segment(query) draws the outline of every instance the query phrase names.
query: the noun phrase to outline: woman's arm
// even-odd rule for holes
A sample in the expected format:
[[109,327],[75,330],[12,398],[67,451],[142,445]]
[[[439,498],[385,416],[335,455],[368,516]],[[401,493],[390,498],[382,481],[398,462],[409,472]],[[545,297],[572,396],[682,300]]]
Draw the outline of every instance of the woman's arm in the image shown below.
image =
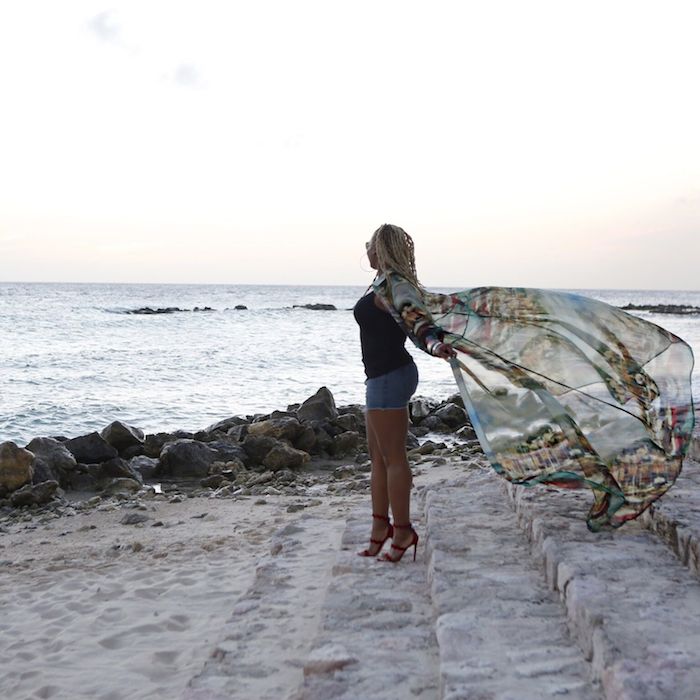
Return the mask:
[[387,272],[383,281],[375,283],[375,291],[387,302],[388,310],[418,348],[429,354],[444,358],[452,357],[456,354],[453,348],[443,342],[444,331],[435,324],[419,290],[411,283],[399,274],[392,272]]

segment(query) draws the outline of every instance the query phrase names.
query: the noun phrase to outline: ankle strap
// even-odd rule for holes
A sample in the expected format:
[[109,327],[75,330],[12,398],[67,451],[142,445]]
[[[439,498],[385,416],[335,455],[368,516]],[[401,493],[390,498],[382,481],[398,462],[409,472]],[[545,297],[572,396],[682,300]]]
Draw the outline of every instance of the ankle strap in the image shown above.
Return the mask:
[[394,524],[394,528],[397,529],[413,529],[412,523],[409,522],[407,525],[399,525],[395,523]]
[[385,521],[388,523],[390,522],[389,518],[386,516],[385,516],[378,514],[374,514],[373,512],[372,516],[373,518]]

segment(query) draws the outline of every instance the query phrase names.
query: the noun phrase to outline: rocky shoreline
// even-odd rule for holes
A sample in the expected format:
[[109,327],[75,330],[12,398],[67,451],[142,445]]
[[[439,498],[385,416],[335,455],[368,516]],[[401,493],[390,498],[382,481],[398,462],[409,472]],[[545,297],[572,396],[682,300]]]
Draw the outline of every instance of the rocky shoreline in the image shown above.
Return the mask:
[[[115,312],[130,315],[153,315],[196,312],[208,312],[217,311],[217,309],[208,306],[202,307],[195,306],[194,308],[190,309],[178,307],[151,307],[148,306],[130,309],[119,310]],[[332,304],[320,303],[308,303],[304,304],[293,304],[291,309],[303,309],[317,311],[334,311],[338,310],[336,306]],[[248,306],[241,304],[235,306],[225,308],[224,311],[228,311],[233,310],[237,311],[242,310],[248,310]]]
[[[61,436],[33,438],[24,448],[12,442],[0,442],[0,532],[10,522],[42,522],[96,508],[103,509],[128,508],[121,522],[126,525],[148,521],[138,508],[147,509],[143,502],[153,500],[176,502],[189,498],[229,498],[274,495],[305,496],[343,494],[368,491],[370,467],[363,410],[361,405],[336,406],[332,392],[324,386],[302,403],[268,414],[229,417],[197,432],[178,431],[146,434],[138,428],[116,421],[97,432],[72,438]],[[467,458],[481,450],[458,393],[441,402],[417,396],[410,404],[411,423],[407,444],[412,465],[427,459]],[[292,503],[291,509],[303,507]]]
[[[643,311],[661,314],[682,315],[700,315],[700,307],[686,304],[637,304],[629,303],[618,308],[627,311]],[[178,307],[150,307],[146,306],[132,309],[124,309],[116,312],[131,315],[155,315],[194,312],[209,312],[218,310],[210,306],[201,307],[195,307],[191,309]],[[327,303],[307,303],[305,304],[293,304],[291,309],[302,309],[318,311],[335,311],[339,310],[335,305]],[[237,310],[249,310],[244,304],[239,304],[234,307],[226,307],[224,311]]]

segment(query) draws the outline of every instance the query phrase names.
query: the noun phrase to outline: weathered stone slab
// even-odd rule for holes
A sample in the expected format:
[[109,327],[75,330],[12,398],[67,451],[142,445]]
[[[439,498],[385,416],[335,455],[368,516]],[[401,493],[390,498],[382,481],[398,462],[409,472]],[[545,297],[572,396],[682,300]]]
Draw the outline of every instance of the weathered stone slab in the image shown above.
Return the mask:
[[679,559],[696,577],[700,578],[700,465],[696,461],[686,460],[683,470],[675,485],[643,515],[643,523],[666,542]]
[[591,497],[589,493],[540,488],[531,490],[507,485],[506,489],[517,513],[521,526],[527,533],[546,572],[550,587],[559,594],[566,607],[571,629],[586,654],[590,656],[595,677],[601,680],[606,697],[628,700],[657,700],[664,697],[679,700],[696,700],[700,679],[700,626],[696,623],[700,612],[700,585],[661,541],[638,521],[628,523],[614,532],[596,534],[588,531],[584,521]]
[[474,470],[465,476],[425,489],[425,510],[427,529],[428,574],[436,616],[436,635],[439,643],[441,698],[485,698],[533,700],[560,696],[578,700],[594,700],[600,697],[599,687],[591,679],[591,671],[580,649],[568,632],[566,612],[556,595],[549,591],[537,563],[531,559],[528,543],[504,497],[496,474]]
[[[327,591],[320,628],[305,664],[305,680],[294,700],[395,700],[399,698],[412,698],[416,700],[434,700],[438,695],[437,648],[434,632],[432,609],[425,579],[425,566],[420,542],[417,562],[408,556],[398,565],[378,561],[373,557],[360,557],[355,553],[367,547],[372,516],[366,506],[352,514],[343,533],[341,547],[332,570],[334,578]],[[419,518],[415,525],[421,526]]]

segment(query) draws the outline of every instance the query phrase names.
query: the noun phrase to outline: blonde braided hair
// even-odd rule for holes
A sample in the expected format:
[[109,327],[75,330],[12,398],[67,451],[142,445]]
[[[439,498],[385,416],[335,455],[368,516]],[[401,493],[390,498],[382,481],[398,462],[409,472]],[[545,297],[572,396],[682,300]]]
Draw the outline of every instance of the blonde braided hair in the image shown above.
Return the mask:
[[380,271],[387,272],[392,271],[399,274],[411,283],[423,294],[425,290],[417,278],[414,244],[412,238],[401,227],[390,224],[383,224],[373,234],[370,246],[374,246]]

